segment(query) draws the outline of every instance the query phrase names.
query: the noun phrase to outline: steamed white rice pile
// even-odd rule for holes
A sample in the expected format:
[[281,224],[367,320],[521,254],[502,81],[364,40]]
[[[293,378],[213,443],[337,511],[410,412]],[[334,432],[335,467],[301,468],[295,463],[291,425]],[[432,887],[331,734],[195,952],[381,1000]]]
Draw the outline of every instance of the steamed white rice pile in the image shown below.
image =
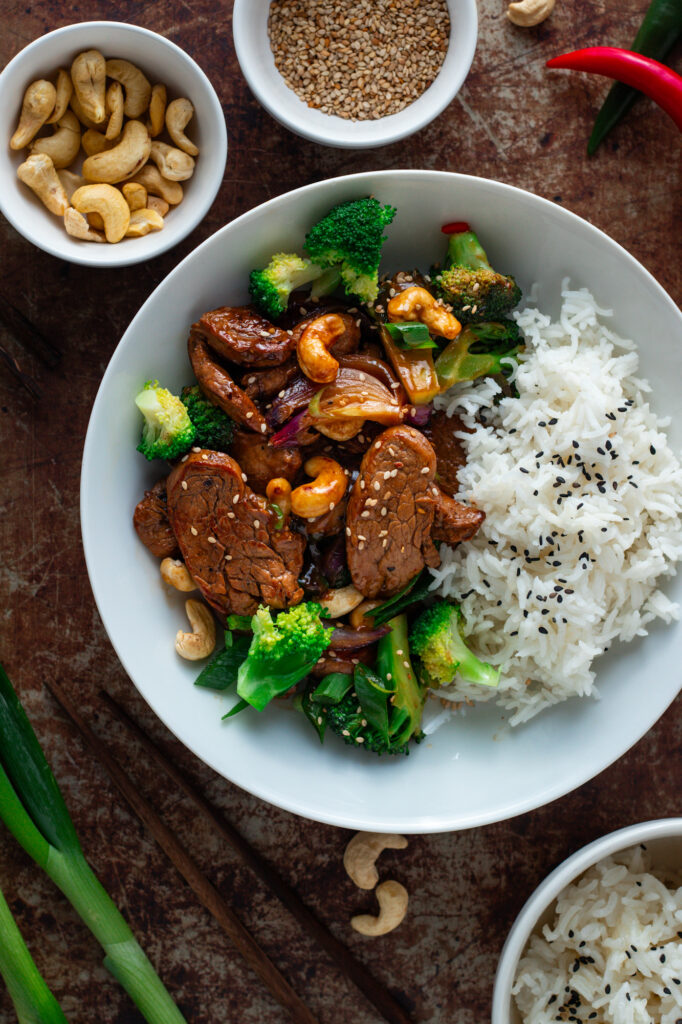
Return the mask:
[[678,1024],[682,1016],[682,887],[672,890],[650,872],[647,851],[638,847],[592,867],[560,895],[552,924],[543,926],[542,935],[533,935],[520,961],[512,991],[524,1024],[553,1024],[557,1021],[588,1022],[599,1024]]
[[638,358],[634,343],[617,337],[601,322],[612,314],[599,308],[588,290],[570,290],[565,282],[559,323],[530,306],[516,316],[526,338],[526,349],[513,373],[520,398],[500,397],[500,387],[490,379],[453,389],[436,400],[435,406],[460,415],[473,434],[460,434],[467,452],[467,466],[461,471],[459,498],[486,511],[486,520],[474,539],[453,549],[441,547],[442,565],[433,572],[438,593],[461,601],[469,644],[478,655],[503,669],[498,690],[459,681],[438,694],[454,701],[496,700],[511,713],[512,725],[526,721],[542,709],[573,696],[596,695],[592,662],[617,639],[627,641],[647,633],[647,624],[657,617],[669,623],[679,611],[657,587],[658,578],[675,573],[675,563],[682,555],[682,470],[663,433],[670,420],[655,416],[647,402],[648,384],[637,378]]

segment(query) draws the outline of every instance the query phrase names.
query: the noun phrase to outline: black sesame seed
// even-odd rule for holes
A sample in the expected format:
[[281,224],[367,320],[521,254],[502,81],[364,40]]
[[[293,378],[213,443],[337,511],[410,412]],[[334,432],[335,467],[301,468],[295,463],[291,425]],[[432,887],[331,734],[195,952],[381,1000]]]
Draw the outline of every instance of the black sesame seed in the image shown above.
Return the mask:
[[558,419],[557,418],[553,418],[548,421],[548,422],[550,426],[556,425],[558,423]]
[[540,626],[538,629],[539,633],[546,635],[548,634],[548,630],[543,626]]
[[653,456],[654,455],[656,454],[656,450],[653,444],[651,445],[650,446],[650,452]]
[[572,443],[572,445],[574,449],[578,449],[579,447],[579,443],[577,440],[573,440]]
[[529,471],[527,468],[523,467],[519,467],[521,472],[528,475]]

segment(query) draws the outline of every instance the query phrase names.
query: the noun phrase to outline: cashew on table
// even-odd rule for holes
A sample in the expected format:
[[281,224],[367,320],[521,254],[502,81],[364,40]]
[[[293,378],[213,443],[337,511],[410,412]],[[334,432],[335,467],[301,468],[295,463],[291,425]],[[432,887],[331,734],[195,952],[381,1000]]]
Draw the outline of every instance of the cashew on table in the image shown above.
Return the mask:
[[388,880],[376,887],[376,895],[379,905],[379,916],[365,915],[359,915],[351,918],[351,926],[361,934],[372,937],[385,935],[396,928],[404,919],[408,904],[408,892],[398,881]]
[[379,936],[389,933],[401,923],[407,911],[408,899],[407,890],[396,880],[387,880],[377,886],[379,876],[376,866],[376,862],[383,849],[404,849],[407,845],[407,839],[403,835],[359,832],[349,841],[344,854],[344,866],[350,878],[359,888],[370,890],[376,886],[376,894],[379,905],[379,916],[359,915],[353,917],[350,922],[353,929],[366,936]]
[[555,4],[555,0],[519,0],[509,4],[507,14],[510,21],[519,27],[533,27],[544,21],[553,11]]

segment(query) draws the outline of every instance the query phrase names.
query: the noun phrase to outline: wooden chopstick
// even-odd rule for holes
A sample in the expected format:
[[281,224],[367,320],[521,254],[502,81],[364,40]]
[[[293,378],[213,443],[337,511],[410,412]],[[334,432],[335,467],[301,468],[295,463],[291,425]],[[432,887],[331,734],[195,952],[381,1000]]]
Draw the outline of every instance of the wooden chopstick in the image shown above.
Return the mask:
[[210,823],[232,847],[242,860],[270,889],[317,944],[329,954],[333,961],[358,988],[390,1024],[411,1024],[411,1018],[389,991],[378,982],[339,940],[335,938],[302,901],[298,895],[281,876],[206,799],[108,692],[101,690],[100,694],[112,712],[133,734],[151,757],[172,779]]
[[58,683],[45,681],[45,685],[75,725],[96,756],[106,768],[112,779],[134,811],[143,822],[204,905],[216,919],[249,965],[258,975],[274,997],[291,1015],[296,1024],[319,1024],[316,1018],[254,939],[216,888],[206,877],[196,863],[121,767],[107,745],[93,731]]

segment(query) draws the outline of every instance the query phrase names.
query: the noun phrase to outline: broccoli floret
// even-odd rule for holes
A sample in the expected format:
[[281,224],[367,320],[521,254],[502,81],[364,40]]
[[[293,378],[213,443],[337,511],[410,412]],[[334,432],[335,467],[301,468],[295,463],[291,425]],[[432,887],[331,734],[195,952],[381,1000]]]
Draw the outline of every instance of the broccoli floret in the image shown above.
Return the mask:
[[522,294],[513,277],[501,274],[493,270],[474,231],[463,231],[451,235],[444,268],[436,278],[438,293],[442,299],[450,305],[455,316],[463,323],[496,320],[507,315],[518,303]]
[[499,684],[500,670],[478,659],[467,647],[461,633],[462,616],[458,606],[444,601],[440,601],[421,614],[414,623],[410,632],[411,651],[420,659],[422,677],[427,686],[437,687],[451,683],[457,673],[470,682],[495,687]]
[[[278,253],[273,256],[267,266],[261,270],[253,270],[250,275],[249,291],[253,299],[266,316],[274,320],[285,312],[292,291],[320,278],[324,271],[323,267],[316,264],[311,261],[296,254]],[[331,289],[338,283],[338,276]]]
[[511,358],[517,358],[519,350],[523,348],[523,343],[518,326],[514,321],[502,321],[471,324],[464,327],[460,334],[444,348],[435,361],[435,368],[441,390],[445,390],[456,383],[501,373],[508,375],[511,369],[508,363],[501,362]]
[[160,458],[172,460],[185,453],[193,444],[195,437],[195,428],[181,399],[159,385],[158,381],[146,381],[143,389],[135,399],[135,403],[144,416],[144,422],[141,439],[137,449],[149,460]]
[[199,385],[184,387],[181,394],[181,399],[187,410],[190,419],[195,429],[195,444],[208,449],[226,452],[233,438],[233,423],[223,410],[209,402],[200,390]]
[[338,267],[347,294],[352,295],[367,303],[374,302],[378,294],[378,271],[384,239],[383,231],[392,221],[397,210],[393,207],[381,205],[375,198],[367,198],[349,201],[336,206],[310,230],[306,237],[305,248],[314,262],[325,268]]
[[246,659],[239,668],[237,691],[239,696],[260,711],[275,697],[286,692],[308,674],[330,642],[332,630],[324,625],[321,618],[321,606],[313,602],[304,602],[287,611],[278,613],[276,620],[272,618],[269,608],[260,605],[252,619],[253,636]]

